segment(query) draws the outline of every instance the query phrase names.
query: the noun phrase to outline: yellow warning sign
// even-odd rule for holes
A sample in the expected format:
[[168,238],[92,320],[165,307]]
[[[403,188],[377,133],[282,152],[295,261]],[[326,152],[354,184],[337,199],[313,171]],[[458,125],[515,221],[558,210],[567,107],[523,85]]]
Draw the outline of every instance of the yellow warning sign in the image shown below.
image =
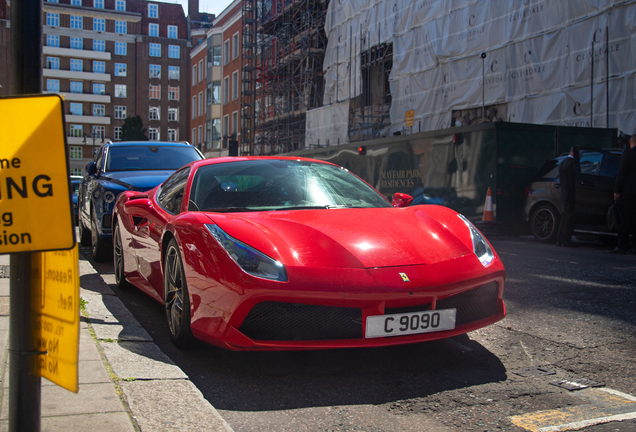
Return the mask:
[[78,249],[77,245],[72,249],[39,253],[32,255],[32,270],[31,281],[34,295],[32,301],[33,310],[36,315],[36,327],[39,350],[47,353],[39,357],[40,375],[61,386],[74,392],[78,392],[79,319],[79,278]]
[[72,248],[75,243],[67,151],[64,129],[63,101],[59,95],[0,98],[0,183],[0,254]]
[[414,124],[414,110],[410,110],[405,112],[405,127],[412,127]]

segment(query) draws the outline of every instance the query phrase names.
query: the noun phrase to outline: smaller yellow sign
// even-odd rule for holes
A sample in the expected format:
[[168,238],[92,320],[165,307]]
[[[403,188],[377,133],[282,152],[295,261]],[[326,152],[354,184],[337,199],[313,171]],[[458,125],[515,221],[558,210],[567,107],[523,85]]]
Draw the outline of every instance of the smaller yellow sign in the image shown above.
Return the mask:
[[32,255],[32,268],[31,281],[34,295],[32,301],[33,312],[37,315],[35,330],[37,334],[39,350],[47,353],[40,356],[39,363],[41,376],[73,392],[78,392],[79,320],[79,257],[77,244],[73,249],[67,250],[38,253]]
[[405,127],[412,127],[414,124],[414,110],[410,110],[405,112]]

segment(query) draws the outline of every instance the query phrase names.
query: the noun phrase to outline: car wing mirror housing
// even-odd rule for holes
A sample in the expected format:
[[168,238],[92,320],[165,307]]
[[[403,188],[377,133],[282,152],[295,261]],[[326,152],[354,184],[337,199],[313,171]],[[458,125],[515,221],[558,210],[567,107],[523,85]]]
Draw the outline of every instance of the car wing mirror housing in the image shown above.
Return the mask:
[[407,194],[401,193],[395,193],[392,199],[392,203],[394,207],[407,207],[411,205],[413,201],[413,197]]
[[88,163],[85,168],[87,173],[90,175],[95,175],[97,172],[97,167],[95,162],[93,161],[92,161]]
[[134,196],[129,198],[124,204],[125,209],[128,214],[134,217],[147,218],[155,215],[155,211],[152,207],[150,200],[145,196],[140,196],[138,199]]

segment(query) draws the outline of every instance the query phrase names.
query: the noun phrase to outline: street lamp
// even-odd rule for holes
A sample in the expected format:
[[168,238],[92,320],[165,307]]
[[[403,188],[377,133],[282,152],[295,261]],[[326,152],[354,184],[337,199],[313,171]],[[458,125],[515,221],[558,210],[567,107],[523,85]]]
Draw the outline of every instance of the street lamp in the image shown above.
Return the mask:
[[83,144],[87,144],[87,138],[92,138],[92,158],[94,158],[95,154],[95,139],[97,138],[101,138],[101,144],[105,143],[104,142],[104,139],[103,132],[94,133],[96,132],[94,131],[93,135],[84,135]]

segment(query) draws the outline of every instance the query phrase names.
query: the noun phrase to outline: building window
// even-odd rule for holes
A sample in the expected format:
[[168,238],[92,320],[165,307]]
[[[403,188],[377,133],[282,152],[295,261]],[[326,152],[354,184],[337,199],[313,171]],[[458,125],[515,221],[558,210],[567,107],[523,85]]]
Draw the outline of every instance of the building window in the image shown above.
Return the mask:
[[126,9],[126,4],[125,0],[116,0],[115,5],[115,10],[118,11],[125,11]]
[[192,131],[192,138],[191,136],[192,141],[192,145],[196,146],[197,145],[196,128],[193,128]]
[[212,122],[212,138],[213,148],[218,148],[220,147],[219,143],[221,135],[221,120],[219,119],[213,119]]
[[198,115],[200,116],[204,115],[204,107],[203,92],[199,92],[198,99]]
[[93,94],[98,95],[105,95],[105,84],[103,83],[93,83]]
[[199,126],[198,127],[198,139],[202,149],[203,149],[204,140],[203,131],[203,126],[201,125]]
[[149,4],[148,7],[148,17],[151,18],[158,18],[158,5],[156,4]]
[[55,79],[47,79],[47,91],[52,92],[59,92],[60,90],[59,84],[59,80]]
[[148,131],[148,135],[149,141],[159,141],[160,139],[160,137],[159,128],[149,128]]
[[71,102],[70,105],[70,113],[73,115],[81,116],[83,112],[83,110],[82,103],[77,103]]
[[232,113],[232,133],[235,137],[237,133],[238,123],[238,111],[237,113],[236,111]]
[[229,103],[229,94],[230,90],[229,85],[229,77],[225,77],[224,79],[223,88],[223,103],[225,104]]
[[169,45],[168,58],[177,59],[181,58],[180,57],[180,46],[176,45]]
[[100,9],[104,9],[104,0],[94,0],[94,8]]
[[149,36],[155,37],[159,37],[159,24],[150,23],[149,26]]
[[199,70],[198,71],[198,80],[199,82],[203,81],[204,77],[204,73],[203,60],[200,60],[198,66]]
[[179,99],[179,88],[177,85],[176,87],[168,86],[168,100],[174,100],[178,101]]
[[57,35],[47,35],[47,46],[54,47],[59,47],[59,36]]
[[151,64],[149,66],[149,77],[152,78],[160,78],[161,76],[161,65],[157,65]]
[[52,3],[59,3],[59,0],[46,0],[47,2]]
[[160,99],[161,91],[161,86],[159,85],[150,85],[149,96],[150,99]]
[[114,109],[114,118],[117,119],[125,119],[126,117],[127,110],[126,106],[115,106]]
[[196,64],[192,66],[192,86],[195,86],[197,83],[197,66]]
[[206,123],[206,130],[205,141],[208,145],[205,147],[208,149],[210,148],[209,143],[211,143],[211,122],[209,119]]
[[71,5],[76,6],[82,6],[82,0],[71,0]]
[[168,73],[168,78],[171,79],[179,80],[180,78],[180,67],[178,66],[168,66],[168,70],[169,74]]
[[80,94],[83,93],[83,83],[81,82],[75,82],[71,81],[70,84],[70,92],[72,93],[76,93]]
[[71,146],[69,147],[70,151],[70,159],[73,160],[81,160],[82,158],[82,147],[80,146]]
[[73,71],[78,72],[82,72],[83,70],[83,60],[79,59],[70,59],[70,70]]
[[149,56],[154,57],[160,57],[161,55],[161,44],[151,43],[149,45]]
[[122,77],[126,77],[127,73],[127,64],[125,63],[115,63],[114,72],[115,76]]
[[[223,131],[222,129],[223,136],[229,136],[229,116],[227,115],[223,117]],[[225,143],[224,142],[223,148],[226,148],[227,144]]]
[[71,37],[70,40],[70,47],[71,49],[75,49],[82,50],[83,48],[83,39],[81,38]]
[[178,130],[176,129],[168,129],[168,135],[167,137],[168,141],[176,142],[178,139]]
[[221,66],[222,56],[222,51],[221,46],[213,46],[212,51],[212,62],[213,66]]
[[215,104],[220,104],[221,102],[221,82],[219,81],[214,81],[212,84],[212,103]]
[[235,33],[232,38],[232,59],[236,59],[238,57],[239,53],[239,34]]
[[114,127],[114,139],[117,140],[121,140],[122,131],[122,127],[118,126]]
[[179,38],[178,37],[178,27],[173,25],[168,25],[168,38],[175,39]]
[[208,105],[208,106],[212,104],[212,84],[210,83],[211,84],[207,84],[206,91],[206,105]]
[[127,90],[127,86],[124,84],[115,84],[115,97],[120,98],[126,98]]
[[238,97],[238,71],[232,74],[232,100],[236,100]]
[[105,73],[105,62],[101,61],[93,61],[93,72],[96,73]]
[[102,140],[105,136],[105,127],[103,126],[92,126],[92,136],[101,138]]
[[58,70],[59,70],[59,58],[57,57],[47,57],[47,69]]
[[101,31],[101,32],[105,31],[105,19],[103,18],[93,18],[93,31]]
[[70,127],[69,136],[72,137],[82,137],[83,135],[83,126],[81,125],[75,125],[71,124]]
[[121,21],[115,20],[115,32],[118,34],[127,34],[127,24],[125,21]]
[[101,52],[105,52],[105,41],[103,40],[93,40],[93,51]]
[[168,108],[168,120],[171,121],[178,121],[178,108]]
[[224,65],[226,65],[229,63],[230,57],[230,44],[229,40],[228,40],[224,42]]
[[46,25],[48,26],[59,27],[59,14],[57,13],[48,13],[47,11],[46,20]]
[[125,42],[115,42],[115,54],[118,55],[127,55],[127,43]]
[[100,117],[104,117],[105,115],[105,105],[103,104],[93,104],[93,116]]
[[81,16],[77,16],[71,15],[70,18],[70,28],[73,29],[82,29],[83,27],[83,19]]
[[149,120],[160,120],[160,107],[156,107],[150,106],[149,109]]
[[192,119],[195,119],[197,116],[197,97],[195,94],[192,98]]

